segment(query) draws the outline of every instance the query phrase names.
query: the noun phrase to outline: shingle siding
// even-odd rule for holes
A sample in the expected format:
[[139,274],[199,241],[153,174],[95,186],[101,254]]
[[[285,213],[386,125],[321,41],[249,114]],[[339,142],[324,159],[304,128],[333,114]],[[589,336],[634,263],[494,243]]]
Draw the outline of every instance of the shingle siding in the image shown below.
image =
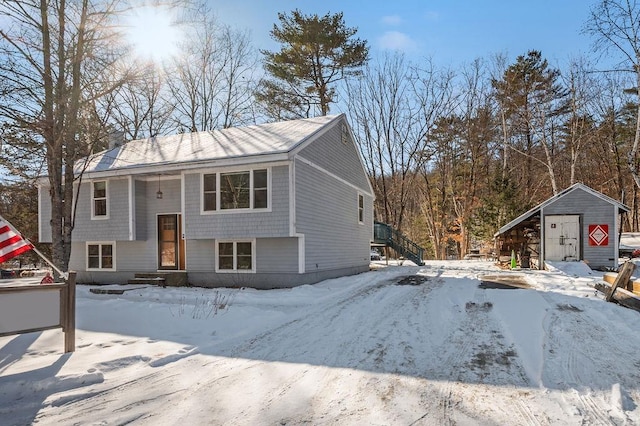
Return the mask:
[[149,230],[147,216],[148,212],[147,201],[148,196],[147,187],[149,184],[145,181],[139,180],[135,180],[134,184],[135,196],[135,215],[134,240],[143,241],[149,238]]
[[310,272],[358,266],[369,265],[369,254],[371,238],[372,208],[372,198],[364,194],[364,223],[358,222],[358,190],[319,170],[303,162],[297,161],[295,166],[296,204],[296,231],[305,235],[305,271]]
[[[271,167],[271,211],[229,212],[220,212],[201,214],[201,173],[185,174],[185,219],[186,224],[185,235],[188,240],[196,239],[235,238],[257,238],[289,236],[289,179],[288,166]],[[212,168],[211,173],[218,171]]]
[[256,239],[256,273],[298,273],[298,238],[266,238],[266,239]]
[[92,219],[92,211],[91,207],[92,199],[91,195],[92,187],[92,182],[87,180],[83,181],[78,192],[78,198],[75,223],[73,234],[73,241],[129,240],[129,186],[127,178],[111,178],[103,180],[107,180],[108,218],[104,219]]
[[363,168],[359,153],[349,133],[345,144],[342,138],[342,125],[344,119],[336,122],[317,140],[315,140],[299,152],[300,156],[308,160],[366,192],[370,192],[368,178]]

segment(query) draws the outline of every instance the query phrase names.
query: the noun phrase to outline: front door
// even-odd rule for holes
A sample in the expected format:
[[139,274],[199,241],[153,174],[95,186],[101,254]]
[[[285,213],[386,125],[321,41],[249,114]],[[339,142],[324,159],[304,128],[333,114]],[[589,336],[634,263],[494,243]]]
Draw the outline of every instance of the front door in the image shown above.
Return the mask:
[[576,261],[580,260],[580,217],[577,215],[550,215],[545,217],[545,236],[544,240],[545,260],[554,261]]
[[180,263],[180,242],[181,238],[179,226],[179,215],[175,214],[169,214],[165,215],[158,215],[158,269],[165,270],[175,270],[179,269]]

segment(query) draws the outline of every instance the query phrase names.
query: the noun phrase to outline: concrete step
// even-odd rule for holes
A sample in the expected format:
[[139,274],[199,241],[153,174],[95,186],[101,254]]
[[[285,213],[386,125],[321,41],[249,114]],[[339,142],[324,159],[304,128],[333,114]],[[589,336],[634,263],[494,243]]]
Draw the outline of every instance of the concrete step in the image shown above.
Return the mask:
[[147,285],[157,285],[164,286],[166,285],[166,281],[164,277],[140,277],[136,276],[135,278],[131,279],[128,280],[128,284]]
[[150,285],[173,286],[186,286],[188,283],[186,271],[168,271],[166,272],[154,272],[136,273],[133,279],[128,280],[128,284],[143,284]]

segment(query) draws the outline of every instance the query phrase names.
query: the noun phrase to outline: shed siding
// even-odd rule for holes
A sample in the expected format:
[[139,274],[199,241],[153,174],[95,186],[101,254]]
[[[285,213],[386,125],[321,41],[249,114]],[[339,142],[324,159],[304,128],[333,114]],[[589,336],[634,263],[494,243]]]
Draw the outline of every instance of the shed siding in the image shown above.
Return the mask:
[[358,191],[335,178],[305,163],[296,161],[295,168],[296,208],[296,231],[305,235],[305,269],[307,273],[352,267],[368,266],[370,262],[369,254],[372,235],[372,197],[364,194],[364,224],[358,222]]
[[[616,239],[614,234],[617,230],[617,219],[614,206],[610,203],[585,191],[579,189],[572,191],[545,207],[543,212],[544,216],[551,215],[569,215],[573,214],[581,216],[581,258],[587,262],[591,268],[608,267],[614,266],[618,263],[615,257],[615,243]],[[588,228],[590,224],[604,224],[608,225],[609,233],[609,244],[606,246],[590,246]]]
[[78,192],[78,199],[75,224],[73,232],[73,241],[129,240],[129,186],[127,178],[111,178],[107,179],[108,218],[91,220],[91,190],[92,188],[91,181],[83,181]]
[[[188,240],[224,238],[246,238],[279,237],[289,236],[289,199],[288,166],[277,166],[271,168],[271,211],[233,212],[220,212],[209,214],[201,214],[201,173],[185,174],[185,235]],[[211,173],[217,171],[212,169]]]
[[366,192],[370,192],[368,178],[363,168],[359,153],[349,133],[346,144],[342,140],[342,127],[343,119],[334,125],[317,140],[315,140],[299,152],[300,156],[316,164],[331,173],[336,175]]

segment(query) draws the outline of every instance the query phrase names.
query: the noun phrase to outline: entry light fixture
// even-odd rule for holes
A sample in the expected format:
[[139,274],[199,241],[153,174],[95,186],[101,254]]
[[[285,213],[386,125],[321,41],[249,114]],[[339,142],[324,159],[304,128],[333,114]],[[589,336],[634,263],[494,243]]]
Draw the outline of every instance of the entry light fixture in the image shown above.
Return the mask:
[[163,193],[160,188],[160,174],[158,174],[158,191],[156,193],[156,198],[158,199],[162,199],[163,197]]

